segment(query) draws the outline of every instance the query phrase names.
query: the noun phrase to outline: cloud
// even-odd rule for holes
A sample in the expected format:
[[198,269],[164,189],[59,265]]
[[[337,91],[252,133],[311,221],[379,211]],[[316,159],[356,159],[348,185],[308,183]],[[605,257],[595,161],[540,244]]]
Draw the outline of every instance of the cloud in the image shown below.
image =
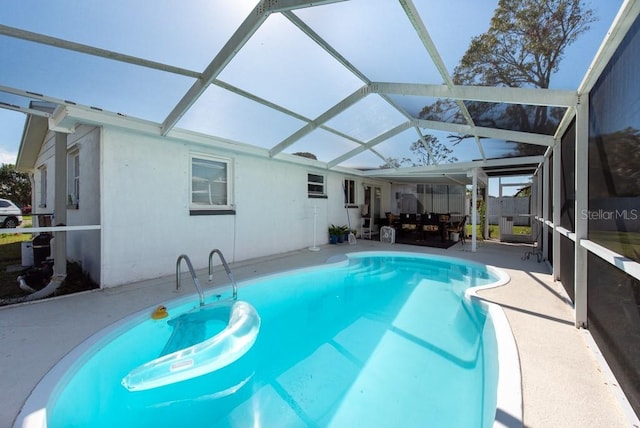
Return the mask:
[[5,151],[4,149],[0,148],[0,164],[14,164],[16,163],[17,153],[9,152]]

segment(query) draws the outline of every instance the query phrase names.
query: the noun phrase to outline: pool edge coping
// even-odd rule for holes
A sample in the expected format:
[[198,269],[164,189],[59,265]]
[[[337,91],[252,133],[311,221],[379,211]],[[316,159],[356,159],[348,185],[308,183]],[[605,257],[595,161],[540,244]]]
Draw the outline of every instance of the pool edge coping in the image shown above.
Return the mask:
[[524,426],[523,411],[522,376],[518,349],[516,341],[508,319],[503,309],[500,305],[486,300],[477,293],[482,290],[505,286],[511,281],[509,274],[503,270],[491,265],[485,265],[489,271],[498,276],[498,281],[490,284],[468,288],[465,292],[465,297],[485,309],[488,313],[492,322],[495,334],[498,354],[498,375],[496,409],[493,426],[497,428],[506,427],[511,428]]

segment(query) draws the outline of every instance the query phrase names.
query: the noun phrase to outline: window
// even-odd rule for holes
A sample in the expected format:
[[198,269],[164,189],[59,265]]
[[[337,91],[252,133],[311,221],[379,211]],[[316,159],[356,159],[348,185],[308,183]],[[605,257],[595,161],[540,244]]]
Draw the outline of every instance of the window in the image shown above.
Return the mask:
[[70,208],[77,208],[79,203],[80,170],[79,157],[79,151],[76,149],[68,153],[67,158],[67,206]]
[[356,189],[355,180],[345,179],[343,184],[344,188],[345,196],[345,205],[355,205],[356,197],[355,193]]
[[219,212],[233,209],[229,180],[231,169],[231,159],[200,155],[191,155],[191,162],[190,207],[193,214],[200,214],[207,213],[208,210],[213,210]]
[[307,189],[308,187],[308,196],[311,198],[326,198],[325,185],[325,176],[323,175],[309,173],[308,176]]
[[42,166],[39,168],[40,180],[40,196],[39,207],[45,208],[47,203],[47,170],[46,166]]

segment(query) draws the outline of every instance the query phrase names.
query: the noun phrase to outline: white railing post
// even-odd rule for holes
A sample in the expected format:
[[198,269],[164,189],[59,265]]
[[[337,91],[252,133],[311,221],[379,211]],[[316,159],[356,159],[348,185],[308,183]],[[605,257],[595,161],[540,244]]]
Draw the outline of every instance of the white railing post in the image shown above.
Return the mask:
[[553,277],[554,281],[560,279],[561,264],[560,259],[560,244],[561,236],[555,229],[561,225],[561,181],[562,177],[561,164],[562,160],[561,147],[561,141],[556,139],[553,149],[553,159],[552,163],[553,173],[553,184],[552,182],[553,194],[552,212],[554,228],[552,234],[552,249],[553,253],[552,257]]
[[575,327],[587,328],[587,259],[588,251],[581,244],[581,240],[588,238],[588,222],[587,218],[588,204],[588,123],[589,115],[588,94],[582,94],[583,100],[577,104],[576,125],[575,158],[575,262],[574,270],[575,310]]

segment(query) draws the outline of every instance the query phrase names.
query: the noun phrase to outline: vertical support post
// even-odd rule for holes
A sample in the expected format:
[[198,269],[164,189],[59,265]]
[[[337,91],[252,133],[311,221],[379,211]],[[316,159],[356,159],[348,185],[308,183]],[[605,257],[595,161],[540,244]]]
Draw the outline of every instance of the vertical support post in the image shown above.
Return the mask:
[[500,176],[498,179],[499,192],[498,203],[498,236],[501,241],[502,239],[502,229],[503,205],[503,192],[502,179]]
[[580,241],[588,238],[588,221],[587,217],[588,205],[588,124],[589,115],[588,95],[583,94],[584,99],[578,102],[576,118],[575,167],[575,263],[574,271],[575,288],[575,325],[579,328],[587,328],[587,250],[580,245]]
[[[543,178],[544,172],[543,168],[540,168],[538,173],[537,180],[537,186],[538,190],[536,196],[537,206],[537,210],[538,210],[537,214],[540,219],[544,220],[543,215],[543,207],[542,203],[544,195],[543,192]],[[540,229],[540,242],[538,244],[541,251],[542,249],[542,241],[541,241],[543,230],[543,221],[539,221],[538,226]]]
[[489,239],[489,226],[488,197],[488,189],[489,181],[487,177],[486,180],[483,195],[483,201],[485,213],[483,225],[482,226],[484,231],[483,236],[487,239]]
[[554,281],[559,280],[560,278],[561,265],[560,260],[560,241],[562,237],[556,230],[561,224],[561,208],[562,204],[561,199],[561,178],[562,173],[561,169],[562,163],[561,144],[561,140],[556,140],[553,149],[553,160],[552,164],[553,172],[553,181],[552,185],[553,191],[552,213],[554,226],[552,242],[553,248],[553,258],[552,262],[553,268],[553,277]]
[[477,197],[478,177],[478,173],[477,168],[473,168],[472,181],[472,244],[471,252],[476,252],[477,248],[477,216],[478,212],[477,205],[478,198]]
[[550,165],[549,158],[545,156],[542,169],[543,173],[542,177],[543,181],[542,186],[542,216],[544,219],[544,223],[540,226],[542,226],[541,236],[542,240],[542,247],[543,259],[546,259],[548,255],[548,226],[546,222],[550,220],[549,209],[549,192],[550,188],[549,181],[549,173]]
[[[55,156],[54,160],[55,170],[55,179],[54,222],[53,226],[62,225],[67,225],[67,134],[59,132],[55,132]],[[66,276],[66,232],[54,232],[55,245],[53,257],[54,257],[54,274],[58,276]]]
[[[539,217],[538,208],[538,198],[537,196],[539,191],[538,184],[538,177],[537,173],[532,177],[531,192],[531,216],[532,238],[535,239],[539,236],[538,235],[537,231],[540,230],[538,222],[537,217]],[[540,242],[536,242],[536,246],[538,246]]]

